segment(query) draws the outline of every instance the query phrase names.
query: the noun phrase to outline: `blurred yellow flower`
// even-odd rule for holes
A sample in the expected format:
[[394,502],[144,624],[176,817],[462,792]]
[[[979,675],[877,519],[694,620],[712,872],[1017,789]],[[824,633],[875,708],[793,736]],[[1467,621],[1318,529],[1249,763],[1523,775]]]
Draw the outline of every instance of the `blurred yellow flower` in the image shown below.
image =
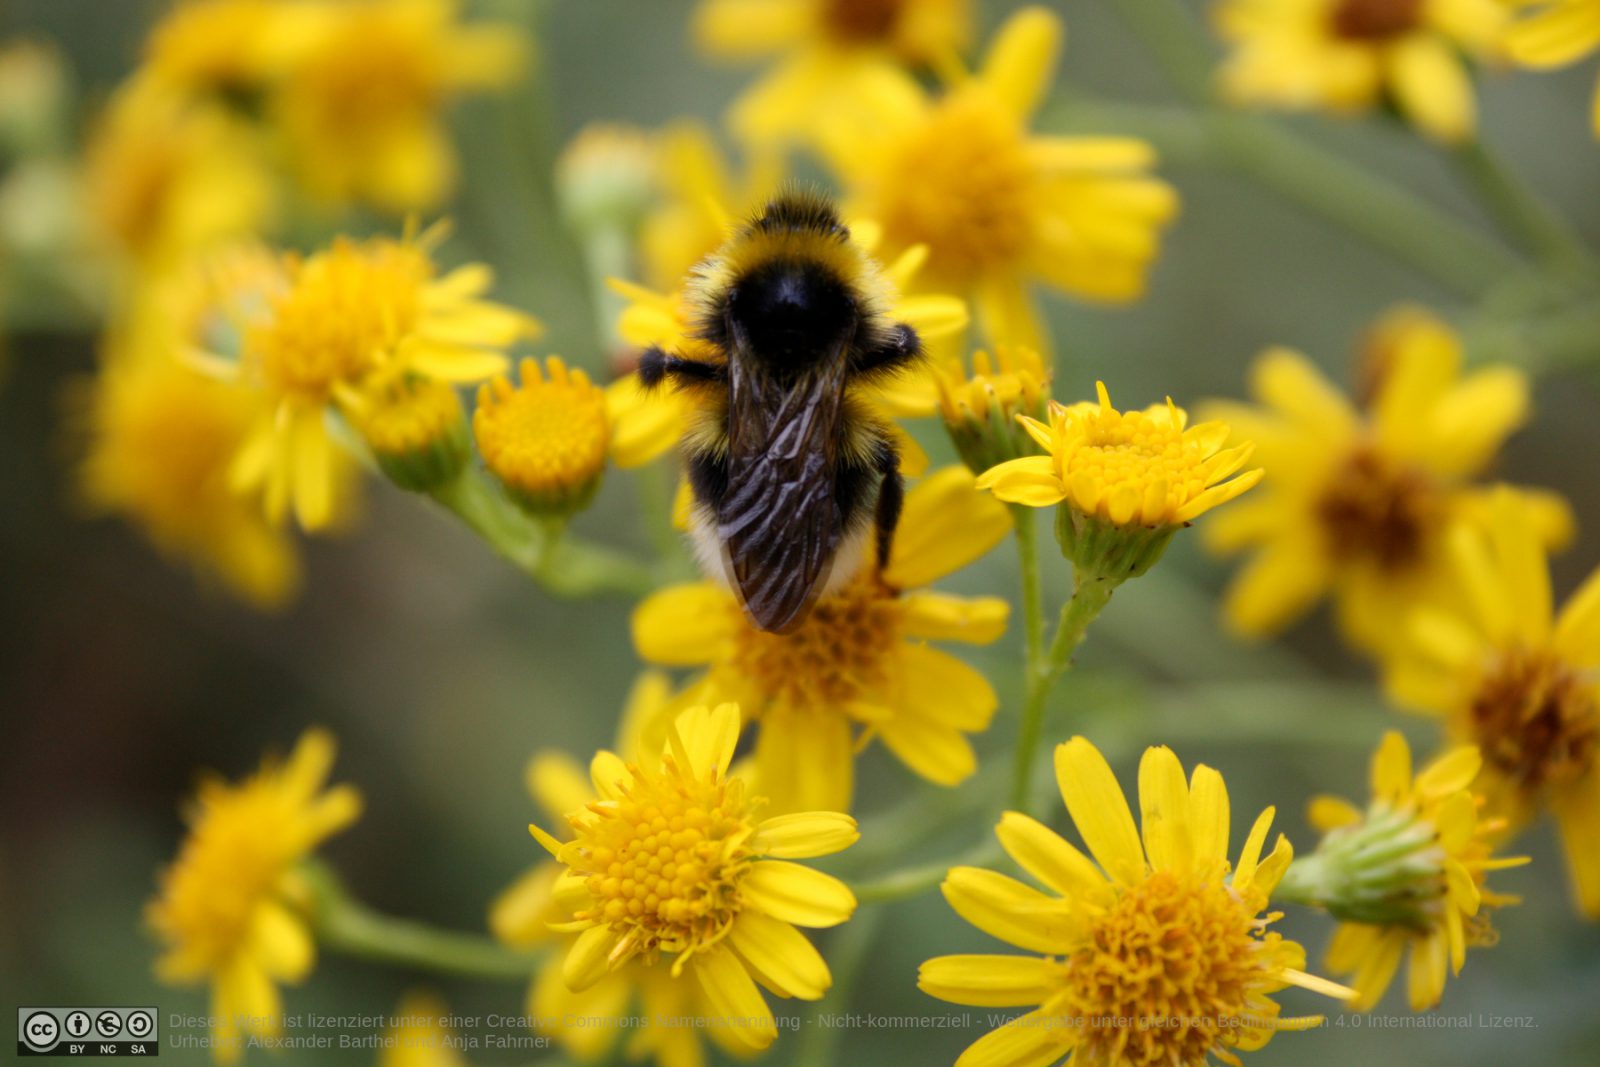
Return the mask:
[[1463,56],[1482,61],[1499,58],[1507,13],[1500,0],[1217,0],[1216,24],[1233,49],[1221,72],[1222,90],[1236,102],[1284,108],[1364,111],[1391,101],[1411,123],[1436,139],[1452,143],[1470,140],[1476,127],[1476,110],[1472,81]]
[[978,72],[931,99],[906,75],[862,93],[848,113],[830,117],[821,148],[852,198],[852,212],[882,224],[882,255],[891,258],[918,244],[928,248],[925,284],[970,299],[989,344],[1047,348],[1029,289],[1035,280],[1084,298],[1124,302],[1140,295],[1159,246],[1159,233],[1178,209],[1174,189],[1148,173],[1155,154],[1147,143],[1133,138],[1040,136],[1030,133],[1026,123],[1051,86],[1062,30],[1060,18],[1038,7],[1020,10],[1001,27]]
[[[1491,463],[1502,441],[1528,417],[1528,384],[1524,373],[1508,366],[1487,366],[1463,375],[1461,344],[1447,325],[1418,308],[1401,308],[1381,320],[1368,347],[1366,372],[1368,401],[1359,409],[1298,352],[1279,348],[1263,353],[1252,370],[1252,390],[1262,406],[1227,403],[1208,404],[1205,414],[1231,424],[1237,439],[1253,441],[1268,478],[1264,489],[1205,524],[1204,541],[1219,554],[1255,547],[1257,554],[1236,578],[1226,597],[1225,616],[1235,632],[1258,637],[1279,630],[1331,593],[1345,637],[1365,650],[1381,649],[1397,635],[1396,622],[1417,604],[1440,598],[1451,586],[1444,548],[1451,528],[1482,516],[1485,494],[1469,480]],[[1569,536],[1571,521],[1565,503],[1553,494],[1522,491],[1549,545]]]
[[392,1023],[378,1058],[378,1067],[466,1067],[466,1061],[453,1043],[460,1040],[441,1020],[449,1014],[445,1004],[433,994],[412,992],[406,994],[391,1016]]
[[267,522],[256,505],[229,490],[228,465],[260,414],[260,398],[242,388],[212,379],[174,361],[154,358],[114,362],[103,369],[88,389],[85,416],[88,450],[79,473],[82,495],[92,510],[121,516],[138,525],[156,547],[176,559],[191,563],[202,576],[217,578],[227,589],[259,608],[277,608],[292,598],[299,584],[300,566],[289,536]]
[[564,843],[533,824],[529,831],[566,868],[552,894],[573,919],[557,928],[579,934],[564,958],[562,975],[568,988],[578,994],[630,963],[656,970],[683,984],[690,975],[732,1044],[753,1052],[769,1046],[778,1032],[756,981],[779,996],[818,1000],[832,983],[826,962],[795,926],[826,927],[845,922],[855,909],[855,897],[841,881],[788,859],[826,855],[847,848],[858,836],[853,818],[841,813],[820,811],[761,819],[755,816],[763,801],[749,794],[743,778],[727,775],[740,731],[740,710],[726,703],[715,708],[696,706],[681,712],[667,729],[666,745],[631,762],[602,750],[589,768],[598,800],[565,814],[573,839]]
[[273,100],[270,114],[305,185],[314,195],[333,200],[359,199],[396,212],[437,206],[455,185],[457,160],[440,118],[444,105],[455,95],[507,86],[519,77],[526,61],[526,43],[518,30],[502,24],[459,25],[457,0],[357,0],[325,7],[291,73]]
[[1520,899],[1486,890],[1484,883],[1488,871],[1527,863],[1526,857],[1493,858],[1493,839],[1504,826],[1503,818],[1480,818],[1479,801],[1470,788],[1483,763],[1477,749],[1469,744],[1445,751],[1413,776],[1410,749],[1400,732],[1388,731],[1370,763],[1372,801],[1364,812],[1340,797],[1317,797],[1310,809],[1310,823],[1327,836],[1315,854],[1299,860],[1284,882],[1308,871],[1306,881],[1324,888],[1325,903],[1340,923],[1327,952],[1326,966],[1333,974],[1347,974],[1358,995],[1347,1003],[1353,1010],[1368,1011],[1379,1002],[1394,977],[1402,956],[1409,953],[1408,1001],[1413,1011],[1424,1011],[1439,1004],[1448,974],[1460,974],[1469,947],[1492,945],[1497,939],[1488,911]]
[[85,151],[84,185],[87,211],[97,230],[119,256],[147,278],[170,271],[190,255],[261,231],[274,209],[275,191],[254,134],[216,105],[186,102],[148,82],[134,81],[113,94],[91,135]]
[[934,369],[941,416],[959,455],[972,471],[979,474],[1006,461],[1038,453],[1038,445],[1018,421],[1017,416],[1046,417],[1053,371],[1034,350],[1026,348],[999,348],[993,356],[981,349],[972,355],[970,376],[960,362],[935,361]]
[[1140,411],[1119,412],[1112,408],[1104,382],[1097,382],[1098,404],[1050,405],[1048,426],[1024,415],[1019,419],[1046,455],[1017,458],[986,471],[977,481],[979,489],[991,489],[1000,501],[1047,508],[1066,500],[1082,514],[1117,525],[1181,526],[1254,487],[1264,474],[1259,468],[1233,478],[1251,457],[1254,447],[1250,442],[1224,449],[1231,430],[1225,423],[1209,422],[1189,427],[1187,413],[1169,401]]
[[755,751],[758,783],[777,811],[848,810],[853,796],[853,756],[869,738],[880,737],[893,754],[918,775],[943,785],[957,785],[976,770],[976,757],[966,734],[986,729],[998,702],[988,680],[965,663],[923,642],[943,639],[987,645],[1003,634],[1010,606],[1001,597],[961,598],[920,588],[981,557],[1008,533],[1011,520],[1003,507],[974,490],[971,473],[957,465],[933,474],[909,490],[887,567],[880,572],[870,561],[847,584],[820,599],[797,629],[781,635],[756,629],[745,617],[736,597],[722,585],[708,581],[669,587],[641,602],[633,617],[633,642],[644,660],[667,666],[707,666],[709,671],[694,689],[697,700],[737,702],[761,727]]
[[317,0],[180,0],[151,31],[145,45],[142,71],[150,80],[177,91],[215,94],[224,102],[249,108],[260,104],[259,94],[272,82],[282,78],[315,36],[335,5]]
[[471,263],[437,278],[430,252],[442,235],[437,227],[416,238],[355,241],[343,237],[308,258],[288,257],[286,289],[272,297],[246,328],[236,372],[270,399],[269,412],[259,423],[234,463],[231,480],[239,492],[263,492],[268,516],[278,522],[292,506],[297,519],[307,530],[324,527],[335,517],[335,477],[343,460],[327,427],[328,408],[361,409],[361,393],[372,383],[387,385],[397,373],[451,382],[475,381],[501,371],[506,361],[500,350],[538,329],[527,315],[481,298],[493,281],[488,267]]
[[[1507,37],[1507,50],[1512,60],[1522,66],[1543,69],[1565,66],[1600,48],[1600,0],[1518,0],[1522,17],[1510,27]],[[1600,85],[1597,85],[1592,107],[1592,125],[1596,136],[1600,138]]]
[[1256,820],[1230,878],[1228,852],[1230,814],[1225,783],[1215,770],[1199,764],[1188,781],[1170,748],[1147,748],[1139,769],[1142,840],[1122,791],[1100,751],[1080,736],[1056,749],[1055,764],[1060,794],[1094,861],[1042,824],[1019,812],[1005,812],[995,831],[1010,858],[1057,896],[988,869],[951,868],[942,890],[951,907],[968,922],[999,939],[1043,956],[967,955],[930,958],[918,973],[921,990],[943,1000],[985,1008],[1038,1006],[977,1040],[956,1062],[964,1067],[1043,1067],[1069,1057],[1074,1064],[1199,1067],[1213,1057],[1238,1067],[1237,1052],[1261,1049],[1280,1030],[1304,1030],[1321,1024],[1322,1016],[1283,1018],[1271,994],[1293,985],[1342,999],[1352,991],[1304,972],[1305,950],[1266,928],[1279,914],[1262,914],[1293,853],[1281,834],[1270,856],[1260,857],[1274,812],[1270,807]]
[[1488,797],[1489,811],[1506,815],[1518,828],[1544,809],[1553,814],[1562,835],[1576,904],[1590,918],[1600,917],[1600,569],[1595,570],[1556,614],[1541,535],[1527,511],[1509,490],[1500,490],[1493,499],[1488,529],[1456,528],[1448,541],[1449,575],[1461,597],[1445,606],[1411,612],[1404,637],[1387,666],[1387,688],[1401,705],[1442,717],[1451,738],[1478,746],[1485,764],[1477,788]]
[[485,464],[518,502],[536,514],[566,515],[586,507],[600,484],[611,440],[605,395],[581,369],[569,369],[559,357],[548,358],[543,373],[535,359],[522,359],[517,387],[502,375],[479,387],[473,422],[474,435]]
[[702,0],[695,11],[694,30],[697,43],[707,54],[736,59],[780,56],[770,72],[740,96],[730,113],[730,125],[741,137],[759,142],[801,137],[814,128],[820,114],[850,108],[860,92],[869,91],[874,81],[895,75],[893,63],[919,67],[949,62],[966,48],[971,34],[971,0]]
[[455,386],[447,382],[400,375],[386,385],[373,385],[355,400],[359,403],[345,412],[362,436],[381,470],[396,484],[411,491],[424,492],[439,488],[457,479],[470,457],[471,445],[464,410]]
[[683,284],[694,265],[718,250],[734,228],[736,218],[755,213],[778,191],[785,170],[781,156],[772,151],[754,150],[743,173],[735,176],[718,150],[710,132],[697,122],[685,121],[670,125],[656,136],[653,155],[660,201],[644,218],[638,241],[645,283],[657,291],[671,291]]
[[266,760],[255,775],[235,785],[214,778],[203,782],[186,819],[191,827],[176,860],[161,876],[160,892],[147,908],[147,922],[166,950],[155,966],[160,980],[180,985],[209,980],[215,1058],[224,1064],[238,1060],[246,1036],[275,1036],[283,1012],[275,981],[297,983],[308,975],[314,963],[314,944],[295,903],[306,893],[295,868],[327,837],[351,824],[360,813],[360,795],[348,785],[324,788],[334,757],[334,740],[324,731],[312,730],[303,735],[286,761]]

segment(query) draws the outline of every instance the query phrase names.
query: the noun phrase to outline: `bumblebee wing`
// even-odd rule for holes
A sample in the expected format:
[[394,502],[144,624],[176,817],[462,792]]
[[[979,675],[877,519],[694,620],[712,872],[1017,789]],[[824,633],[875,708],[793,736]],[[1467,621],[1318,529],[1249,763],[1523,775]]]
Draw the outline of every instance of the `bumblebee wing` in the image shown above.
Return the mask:
[[753,621],[764,630],[779,632],[796,624],[819,592],[843,533],[835,491],[835,467],[839,444],[845,375],[844,361],[837,352],[790,383],[777,383],[737,359],[730,362],[728,489],[718,509],[718,532],[736,591]]

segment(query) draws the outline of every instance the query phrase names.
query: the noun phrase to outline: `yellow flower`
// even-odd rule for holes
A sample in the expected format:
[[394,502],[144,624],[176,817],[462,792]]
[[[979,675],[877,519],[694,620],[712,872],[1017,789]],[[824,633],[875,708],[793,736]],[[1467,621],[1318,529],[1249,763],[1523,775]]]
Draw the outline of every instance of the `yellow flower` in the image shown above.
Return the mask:
[[560,357],[549,357],[543,374],[536,360],[524,359],[520,365],[520,384],[514,387],[503,375],[479,387],[472,428],[486,466],[518,502],[535,514],[566,515],[586,507],[599,487],[611,441],[605,393],[580,369],[569,370]]
[[692,975],[712,1017],[720,1017],[732,1042],[752,1051],[768,1047],[778,1033],[756,981],[779,996],[818,1000],[832,983],[826,962],[795,926],[828,927],[846,921],[855,908],[855,897],[840,880],[788,860],[826,855],[850,846],[858,836],[853,818],[822,811],[758,819],[762,799],[749,795],[743,778],[727,774],[740,731],[739,709],[725,705],[687,708],[668,728],[666,745],[632,762],[602,750],[591,763],[591,780],[600,799],[565,815],[574,837],[563,843],[535,825],[531,833],[566,868],[552,893],[573,918],[561,928],[579,934],[563,960],[563,979],[570,990],[580,993],[631,962],[663,972],[679,983]]
[[283,77],[317,29],[329,6],[305,0],[182,0],[152,30],[147,40],[142,71],[153,81],[176,90],[214,93],[235,104],[247,104],[272,81]]
[[401,376],[386,385],[373,385],[349,413],[381,469],[396,485],[414,492],[426,492],[454,482],[466,465],[471,449],[463,407],[454,385],[441,381]]
[[506,86],[518,78],[525,60],[524,40],[515,29],[500,24],[459,26],[457,0],[365,0],[328,6],[315,34],[274,100],[272,114],[306,186],[314,195],[334,200],[361,199],[395,211],[432,208],[453,188],[457,161],[440,117],[445,103],[457,94]]
[[986,728],[998,702],[988,681],[965,663],[923,642],[940,639],[986,644],[1002,636],[1010,606],[999,597],[961,598],[920,588],[982,556],[1010,531],[1009,516],[1001,506],[973,490],[972,475],[961,466],[937,472],[909,490],[887,568],[881,572],[869,562],[844,586],[821,599],[795,631],[781,635],[757,630],[745,617],[735,596],[722,585],[708,581],[670,587],[646,599],[634,613],[632,638],[641,656],[654,664],[710,668],[695,690],[699,700],[737,702],[761,727],[755,751],[759,785],[778,810],[849,810],[853,792],[853,755],[867,739],[877,736],[916,774],[943,785],[956,785],[974,772],[977,760],[966,735]]
[[466,1062],[452,1042],[460,1039],[441,1021],[449,1014],[445,1004],[432,994],[412,992],[405,995],[391,1017],[392,1024],[378,1058],[378,1067],[466,1067]]
[[1019,414],[1039,418],[1047,413],[1052,372],[1036,351],[1026,348],[1000,348],[993,357],[981,350],[973,354],[970,377],[960,364],[937,363],[934,368],[941,416],[961,458],[977,474],[1006,461],[1037,453],[1037,445],[1016,420]]
[[780,56],[771,71],[742,95],[731,111],[730,125],[743,139],[773,140],[803,137],[815,128],[819,115],[847,110],[877,80],[895,75],[892,65],[897,62],[917,67],[947,62],[966,48],[971,32],[971,0],[702,0],[695,13],[694,34],[703,52],[734,59]]
[[1321,796],[1311,804],[1310,822],[1327,835],[1315,854],[1294,863],[1282,886],[1299,879],[1311,889],[1311,896],[1341,921],[1328,950],[1326,965],[1333,974],[1348,974],[1357,994],[1347,1005],[1362,1012],[1376,1005],[1392,981],[1402,956],[1409,953],[1408,997],[1411,1009],[1420,1012],[1438,1005],[1449,973],[1459,974],[1469,946],[1491,946],[1497,939],[1488,910],[1519,900],[1484,888],[1487,871],[1527,863],[1526,857],[1493,859],[1493,836],[1505,826],[1503,818],[1480,819],[1479,802],[1469,788],[1483,763],[1477,749],[1469,744],[1446,751],[1413,776],[1410,749],[1400,732],[1388,731],[1375,753],[1371,765],[1372,802],[1365,813],[1341,798]]
[[[1289,624],[1327,593],[1333,596],[1345,637],[1363,649],[1380,649],[1395,636],[1396,622],[1413,606],[1448,592],[1445,546],[1449,529],[1482,513],[1484,496],[1469,480],[1491,463],[1502,441],[1527,418],[1527,377],[1509,366],[1487,366],[1462,375],[1460,342],[1446,325],[1420,309],[1402,308],[1381,320],[1368,355],[1369,401],[1358,409],[1300,353],[1275,348],[1260,356],[1252,371],[1252,391],[1263,406],[1213,404],[1205,413],[1230,423],[1239,438],[1252,440],[1268,477],[1265,489],[1206,524],[1204,540],[1220,554],[1253,547],[1260,551],[1236,578],[1226,597],[1225,615],[1233,630],[1245,635],[1266,635]],[[1523,491],[1524,499],[1538,514],[1547,544],[1565,539],[1571,522],[1564,503],[1552,495]]]
[[922,244],[928,248],[927,284],[971,299],[989,343],[1046,349],[1029,288],[1034,280],[1085,298],[1122,301],[1139,297],[1158,248],[1158,232],[1174,216],[1178,202],[1173,188],[1148,174],[1155,153],[1147,143],[1133,138],[1037,136],[1026,125],[1051,84],[1062,31],[1060,19],[1042,8],[1026,8],[1002,25],[978,72],[932,100],[904,75],[861,96],[849,113],[833,118],[824,136],[824,152],[853,198],[853,212],[882,224],[885,258]]
[[1461,55],[1486,61],[1498,57],[1507,14],[1498,0],[1219,0],[1216,18],[1220,33],[1234,47],[1221,72],[1223,91],[1237,102],[1283,108],[1324,108],[1341,112],[1364,111],[1391,100],[1408,120],[1434,138],[1451,143],[1468,140],[1475,132],[1476,112],[1471,78]]
[[[1567,65],[1600,48],[1600,0],[1528,0],[1520,5],[1525,15],[1512,25],[1507,36],[1507,49],[1511,59],[1519,65],[1537,69],[1547,69]],[[1600,138],[1600,86],[1598,84],[1592,107],[1592,124],[1596,136]]]
[[1451,738],[1478,746],[1485,766],[1478,787],[1489,797],[1489,808],[1520,826],[1546,808],[1559,825],[1578,907],[1589,917],[1600,917],[1600,568],[1593,573],[1555,614],[1542,539],[1527,511],[1510,491],[1500,490],[1493,501],[1487,530],[1458,528],[1450,536],[1448,577],[1462,594],[1452,605],[1416,610],[1405,627],[1405,639],[1388,665],[1387,684],[1392,697],[1403,705],[1443,717]]
[[1180,762],[1167,747],[1147,748],[1138,772],[1143,840],[1108,763],[1090,742],[1079,736],[1056,749],[1055,764],[1061,795],[1094,861],[1042,824],[1018,812],[1005,812],[995,832],[1012,859],[1053,894],[984,868],[953,867],[942,889],[955,912],[986,933],[1042,956],[968,955],[931,958],[921,968],[918,987],[939,999],[981,1007],[1039,1006],[974,1042],[957,1061],[958,1067],[1042,1067],[1068,1057],[1075,1063],[1200,1067],[1211,1056],[1238,1067],[1237,1051],[1259,1050],[1278,1031],[1319,1026],[1322,1016],[1283,1019],[1271,994],[1291,985],[1342,998],[1351,990],[1303,972],[1304,948],[1265,929],[1279,915],[1261,914],[1293,854],[1281,834],[1270,856],[1260,857],[1274,812],[1269,807],[1256,821],[1229,877],[1229,805],[1223,777],[1201,764],[1187,782]]
[[1019,419],[1046,455],[1015,459],[987,471],[977,482],[979,489],[991,489],[1001,501],[1048,508],[1065,500],[1085,515],[1120,525],[1179,526],[1255,487],[1264,473],[1258,468],[1232,479],[1251,457],[1253,444],[1221,448],[1231,432],[1226,424],[1212,421],[1189,427],[1187,413],[1170,402],[1140,411],[1119,412],[1112,408],[1104,382],[1097,382],[1098,405],[1083,403],[1068,407],[1051,401],[1048,426],[1024,415]]
[[279,521],[292,504],[299,523],[309,530],[326,526],[334,516],[333,478],[342,460],[327,427],[328,408],[361,409],[361,394],[372,382],[384,387],[400,374],[452,382],[480,380],[503,369],[506,359],[497,351],[537,328],[528,316],[480,297],[493,281],[488,268],[473,263],[436,278],[429,252],[440,236],[438,228],[403,242],[380,237],[362,242],[342,238],[307,259],[288,258],[286,290],[273,296],[245,331],[238,371],[271,399],[271,413],[260,422],[234,463],[232,475],[236,490],[263,493],[268,516]]
[[252,134],[215,105],[188,103],[148,82],[135,81],[116,92],[96,125],[86,149],[84,184],[88,212],[99,232],[122,258],[149,274],[169,271],[190,255],[261,230],[273,210],[275,193]]
[[293,597],[301,570],[289,537],[266,522],[259,509],[229,490],[227,474],[230,460],[259,416],[259,399],[244,389],[207,378],[173,360],[152,356],[112,361],[89,387],[84,415],[88,449],[80,471],[81,493],[95,511],[120,515],[137,524],[160,550],[175,558],[190,561],[201,574],[221,581],[229,590],[259,608],[276,608]]
[[[603,1059],[623,1033],[613,1026],[568,1026],[561,1021],[574,1017],[608,1020],[642,1013],[652,1025],[631,1031],[626,1051],[630,1059],[650,1055],[665,1067],[693,1067],[704,1060],[699,1041],[702,1031],[734,1054],[743,1047],[726,1028],[703,1029],[692,1024],[674,1025],[666,1020],[715,1017],[711,1004],[695,983],[674,980],[670,969],[633,960],[579,993],[569,989],[563,976],[565,951],[557,950],[544,965],[529,988],[525,1013],[542,1024],[534,1028],[557,1041],[570,1056],[585,1063]],[[492,903],[489,919],[491,931],[504,943],[523,949],[554,943],[570,949],[574,935],[550,929],[570,917],[553,892],[565,866],[550,858],[526,872]],[[675,700],[669,680],[659,672],[646,672],[633,686],[617,731],[619,756],[626,761],[639,761],[645,752],[659,752],[667,745],[666,729],[681,701]],[[536,754],[527,767],[528,792],[550,819],[561,822],[567,814],[598,801],[584,770],[562,753],[547,750]]]
[[314,943],[295,905],[306,893],[296,869],[323,839],[351,824],[360,812],[360,795],[349,785],[323,790],[334,756],[334,742],[327,733],[314,729],[304,734],[285,763],[266,760],[257,774],[235,785],[214,779],[203,782],[187,819],[191,828],[175,862],[161,876],[160,893],[147,909],[147,922],[166,950],[155,966],[160,980],[181,985],[208,980],[212,990],[211,1016],[217,1061],[234,1062],[241,1052],[241,1024],[249,1036],[276,1035],[282,1011],[276,981],[296,983],[308,976],[314,961]]

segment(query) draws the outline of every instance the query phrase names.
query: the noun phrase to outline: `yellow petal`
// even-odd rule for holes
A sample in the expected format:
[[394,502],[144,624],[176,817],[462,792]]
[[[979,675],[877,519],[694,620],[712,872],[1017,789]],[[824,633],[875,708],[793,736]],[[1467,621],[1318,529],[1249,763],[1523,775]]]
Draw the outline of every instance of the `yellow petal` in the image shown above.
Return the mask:
[[1181,764],[1167,746],[1153,746],[1146,749],[1139,768],[1139,795],[1144,848],[1151,866],[1156,869],[1187,871],[1194,865],[1189,822],[1187,782]]
[[750,841],[751,848],[768,857],[786,859],[808,858],[836,853],[855,843],[860,837],[855,818],[843,813],[818,811],[793,813],[769,818],[760,823]]
[[918,716],[899,715],[877,725],[879,736],[894,755],[919,776],[940,785],[955,786],[969,778],[977,769],[976,755],[965,735],[953,727]]
[[900,652],[900,669],[903,676],[899,699],[896,703],[897,717],[914,718],[964,731],[980,731],[987,728],[998,705],[998,699],[990,683],[984,675],[959,659],[939,650],[918,645],[907,645]]
[[1476,110],[1471,81],[1459,58],[1444,40],[1433,35],[1411,34],[1389,48],[1390,76],[1395,96],[1401,111],[1426,132],[1447,143],[1458,143],[1467,139],[1475,127]]
[[926,960],[919,969],[917,985],[924,993],[952,1003],[985,1007],[1010,1007],[1042,1004],[1060,988],[1065,972],[1064,965],[1053,960],[1028,956],[982,955],[951,955]]
[[1556,648],[1570,663],[1581,668],[1590,668],[1600,665],[1600,568],[1597,568],[1569,598],[1558,619],[1553,640]]
[[1260,854],[1275,814],[1275,808],[1269,807],[1259,815],[1252,828],[1241,851],[1240,857],[1233,876],[1233,884],[1241,888],[1249,887],[1260,861]]
[[1124,795],[1103,755],[1086,739],[1079,736],[1056,748],[1054,760],[1058,785],[1069,812],[1095,859],[1111,878],[1129,886],[1143,879],[1146,867],[1140,840]]
[[1276,540],[1256,554],[1235,577],[1224,598],[1224,616],[1231,630],[1243,636],[1256,637],[1271,634],[1287,625],[1302,614],[1328,590],[1329,578],[1326,567],[1314,545],[1297,539]]
[[963,466],[949,466],[928,476],[908,492],[884,577],[891,585],[904,590],[928,585],[983,556],[1011,530],[1010,514],[992,498],[976,490],[973,475]]
[[740,891],[747,904],[777,919],[808,927],[830,927],[846,921],[855,909],[856,899],[848,887],[838,879],[802,865],[779,860],[763,860],[753,864],[740,883]]
[[1307,820],[1314,829],[1324,832],[1346,826],[1358,825],[1362,817],[1361,810],[1343,798],[1327,795],[1318,795],[1312,799],[1308,807]]
[[851,722],[841,714],[814,714],[774,709],[762,715],[755,754],[761,791],[769,798],[774,813],[849,810],[853,793],[854,742]]
[[530,794],[551,817],[558,820],[588,803],[593,797],[591,779],[577,763],[563,751],[547,750],[534,754],[525,771],[525,782]]
[[831,985],[831,975],[825,962],[811,942],[790,924],[755,911],[743,910],[736,917],[729,931],[728,943],[763,985],[777,995],[808,1000],[818,1000]]
[[580,992],[592,986],[609,972],[612,966],[612,956],[619,944],[619,936],[608,926],[596,926],[583,931],[569,949],[563,964],[563,980],[571,991]]
[[724,703],[711,708],[703,706],[691,707],[680,714],[673,724],[695,778],[702,780],[724,777],[731,762],[740,735],[741,719],[737,705]]
[[1384,734],[1371,762],[1371,787],[1374,798],[1392,806],[1398,806],[1409,796],[1412,780],[1410,749],[1403,735],[1391,729]]
[[1191,776],[1190,789],[1190,823],[1193,836],[1193,858],[1197,869],[1203,873],[1228,860],[1230,825],[1230,808],[1225,783],[1220,773],[1208,766],[1202,764],[1196,766]]
[[488,922],[490,931],[498,940],[515,947],[525,947],[542,943],[552,936],[546,925],[553,916],[552,908],[552,887],[557,877],[565,868],[553,862],[545,862],[526,872],[495,898],[490,907]]
[[1047,1067],[1061,1060],[1073,1045],[1074,1031],[1059,1024],[1061,1017],[1040,1009],[1023,1015],[984,1035],[965,1049],[956,1061],[956,1067]]
[[962,597],[920,590],[901,598],[903,633],[912,638],[961,641],[973,644],[989,644],[1003,636],[1009,615],[1010,602],[1000,597]]
[[714,662],[720,648],[732,635],[739,621],[732,610],[732,595],[714,583],[702,582],[668,587],[651,595],[635,609],[631,624],[634,645],[640,656],[649,661],[668,666],[692,666]]
[[1069,903],[1049,897],[1026,884],[993,871],[974,867],[951,868],[940,889],[953,910],[969,923],[988,934],[1019,947],[1048,954],[1063,954],[1071,952],[1079,935],[1079,924],[1073,920]]
[[599,750],[592,759],[590,766],[590,780],[596,795],[604,799],[613,800],[620,798],[624,789],[632,783],[633,776],[626,763],[616,754],[606,750]]
[[1356,426],[1356,415],[1346,399],[1305,356],[1286,347],[1267,350],[1254,364],[1251,374],[1252,391],[1265,403],[1304,423],[1325,439],[1335,440],[1348,436]]
[[1043,824],[1022,813],[1008,811],[1003,814],[996,828],[996,835],[1005,851],[1024,871],[1069,899],[1098,896],[1107,886],[1103,875],[1088,857]]
[[1472,745],[1463,745],[1452,748],[1434,759],[1418,774],[1415,783],[1416,792],[1425,798],[1436,799],[1468,788],[1476,777],[1482,765],[1482,760],[1478,749]]
[[250,933],[251,954],[262,969],[270,977],[289,982],[300,982],[310,971],[314,961],[314,943],[303,921],[280,904],[269,901],[258,906],[252,914]]
[[691,967],[713,1015],[731,1024],[721,1030],[742,1044],[756,1050],[766,1048],[777,1036],[776,1026],[769,1009],[742,962],[727,947],[716,945],[691,957]]
[[1059,17],[1043,7],[1028,7],[1018,11],[999,28],[985,56],[978,79],[1013,114],[1022,119],[1028,118],[1051,86],[1064,29]]

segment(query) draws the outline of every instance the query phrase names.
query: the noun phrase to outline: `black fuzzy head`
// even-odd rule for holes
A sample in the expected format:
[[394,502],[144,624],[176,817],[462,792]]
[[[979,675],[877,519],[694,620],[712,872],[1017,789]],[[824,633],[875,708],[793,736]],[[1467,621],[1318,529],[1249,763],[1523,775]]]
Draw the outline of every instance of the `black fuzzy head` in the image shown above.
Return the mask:
[[801,367],[848,342],[856,327],[857,306],[849,287],[824,265],[800,259],[778,258],[760,266],[736,282],[728,295],[727,314],[736,332],[746,338],[753,353],[778,369]]

